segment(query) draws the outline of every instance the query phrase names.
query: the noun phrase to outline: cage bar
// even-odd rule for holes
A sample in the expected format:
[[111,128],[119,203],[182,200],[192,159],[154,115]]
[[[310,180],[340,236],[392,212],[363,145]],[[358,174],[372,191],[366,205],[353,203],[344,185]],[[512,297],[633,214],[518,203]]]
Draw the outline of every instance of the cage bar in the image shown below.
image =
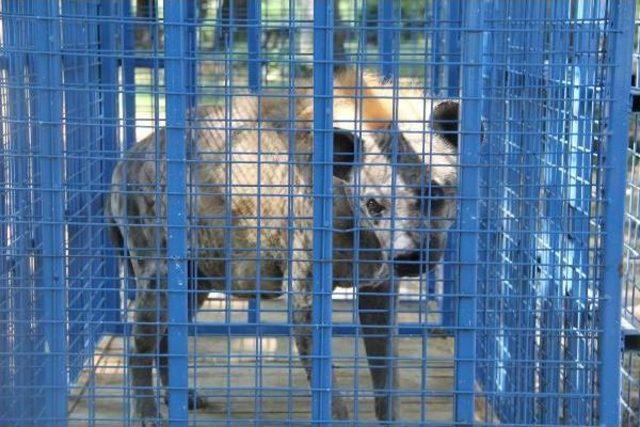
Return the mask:
[[472,423],[474,419],[474,387],[476,375],[476,320],[478,267],[479,189],[479,156],[481,131],[482,91],[482,63],[483,57],[481,24],[483,17],[484,6],[482,1],[470,1],[465,3],[463,12],[462,57],[461,97],[462,101],[461,121],[460,174],[459,192],[460,196],[459,235],[459,264],[458,279],[459,293],[456,310],[457,316],[455,350],[455,392],[455,421],[459,423]]
[[313,53],[313,92],[313,168],[313,261],[312,360],[312,403],[311,420],[314,425],[329,425],[332,421],[332,354],[331,341],[333,324],[332,319],[332,224],[333,126],[332,102],[333,86],[333,70],[334,0],[319,0],[314,2],[313,39],[314,48]]
[[[331,401],[340,394],[352,415],[349,424],[430,425],[637,425],[640,410],[639,359],[632,346],[638,330],[638,129],[626,134],[624,119],[628,112],[629,69],[637,75],[637,43],[630,41],[633,1],[461,1],[457,0],[333,2],[231,0],[181,2],[90,0],[2,0],[0,7],[0,243],[4,256],[0,263],[0,341],[0,425],[105,425],[134,423],[136,415],[127,361],[132,352],[134,282],[126,250],[106,240],[111,219],[104,215],[114,166],[147,135],[151,140],[147,160],[167,170],[167,185],[125,189],[167,205],[167,211],[155,211],[158,228],[169,227],[167,244],[141,257],[168,262],[167,289],[168,319],[157,319],[169,332],[168,406],[157,378],[153,388],[160,414],[176,425],[334,424]],[[430,148],[438,137],[428,118],[445,97],[462,103],[459,151],[451,168],[454,206],[444,256],[432,273],[415,278],[394,278],[398,304],[385,302],[380,311],[395,311],[400,323],[369,328],[398,339],[381,353],[386,367],[399,366],[397,389],[389,380],[383,390],[372,387],[357,308],[362,264],[354,264],[354,288],[332,293],[333,187],[333,114],[345,114],[341,103],[333,112],[334,72],[353,66],[357,71],[355,99],[393,99],[389,156],[373,160],[397,171],[402,139],[421,138]],[[285,296],[271,300],[237,299],[229,292],[244,273],[231,274],[236,213],[223,212],[219,225],[203,225],[206,213],[192,211],[201,189],[191,173],[199,166],[228,168],[225,182],[215,183],[231,203],[244,185],[231,172],[245,160],[235,147],[252,137],[257,145],[245,155],[276,159],[288,167],[287,180],[269,188],[263,162],[257,169],[256,203],[268,203],[273,191],[290,207],[285,227],[291,235],[299,223],[290,212],[298,197],[314,197],[312,278],[313,313],[308,325],[313,334],[311,388],[293,346],[291,274],[281,271]],[[202,310],[190,317],[189,306],[196,296],[199,257],[212,255],[225,261],[224,288],[208,294]],[[219,228],[228,239],[208,254],[192,236],[203,227]],[[354,183],[356,236],[366,232],[365,181]],[[377,420],[374,398],[387,395],[403,404],[395,420]],[[224,148],[203,154],[189,148],[205,133],[225,137]],[[392,205],[402,205],[405,183],[393,176],[389,190]],[[190,411],[190,385],[213,404]],[[253,272],[257,288],[244,291],[250,298],[263,293],[268,272]],[[413,122],[399,111],[410,103],[428,116]],[[265,233],[274,218],[260,213],[253,226],[255,233]],[[360,72],[376,74],[375,88],[363,95]],[[296,151],[306,128],[314,157]],[[282,153],[264,152],[270,138],[283,138]],[[353,156],[356,167],[372,161],[372,153],[361,151]],[[352,125],[367,139],[367,120],[356,115]],[[398,236],[404,213],[390,221],[390,234]],[[313,182],[299,184],[298,168],[313,174]],[[621,312],[627,329],[621,369]],[[242,249],[256,255],[271,242],[261,236],[257,248]],[[283,254],[290,266],[297,251],[290,242]],[[625,170],[629,178],[626,189],[626,215],[621,218]],[[311,121],[301,114],[300,105],[315,107]],[[133,230],[137,218],[120,218]],[[426,152],[423,158],[440,161],[436,153]],[[431,179],[435,164],[430,164],[424,176]],[[624,273],[624,290],[616,283]],[[163,356],[158,348],[149,357]]]
[[172,425],[187,425],[188,415],[188,377],[187,373],[188,359],[188,277],[187,254],[187,226],[186,191],[187,187],[186,166],[186,146],[191,135],[187,130],[188,122],[188,62],[189,54],[188,26],[192,23],[187,20],[187,4],[180,2],[164,1],[165,14],[166,56],[165,60],[166,80],[167,127],[166,131],[167,181],[167,222],[168,234],[167,247],[168,267],[167,288],[169,352],[168,357],[169,381],[169,418]]
[[[66,303],[64,245],[65,233],[63,172],[62,107],[62,94],[58,89],[62,83],[61,37],[59,28],[52,19],[60,13],[57,4],[49,2],[35,2],[33,11],[35,16],[41,16],[45,18],[35,24],[34,45],[39,54],[34,55],[35,77],[34,82],[39,88],[36,92],[35,118],[42,124],[35,131],[35,143],[39,154],[37,168],[40,175],[39,189],[42,193],[42,222],[40,226],[42,249],[42,256],[40,260],[42,271],[40,289],[44,338],[43,342],[46,365],[44,385],[46,389],[44,404],[45,418],[50,425],[66,422],[66,392],[67,386],[66,363],[67,341],[63,326],[66,322],[65,309]],[[37,34],[47,34],[49,37],[38,37]]]
[[635,2],[622,2],[613,10],[614,16],[613,24],[614,30],[613,37],[609,38],[613,69],[611,79],[609,111],[612,117],[620,117],[611,123],[611,133],[606,145],[605,163],[608,167],[604,183],[608,193],[604,216],[604,267],[601,290],[603,294],[599,309],[602,330],[598,348],[601,359],[599,389],[600,393],[599,412],[600,423],[604,425],[617,425],[620,421],[620,396],[618,392],[612,394],[610,390],[620,390],[620,354],[621,342],[620,321],[622,308],[620,291],[622,275],[622,246],[624,225],[625,169],[614,166],[626,162],[625,148],[628,144],[629,126],[628,122],[629,100],[627,93],[629,89],[629,78],[627,73],[632,64],[630,52],[633,52],[634,22],[628,17],[635,17]]

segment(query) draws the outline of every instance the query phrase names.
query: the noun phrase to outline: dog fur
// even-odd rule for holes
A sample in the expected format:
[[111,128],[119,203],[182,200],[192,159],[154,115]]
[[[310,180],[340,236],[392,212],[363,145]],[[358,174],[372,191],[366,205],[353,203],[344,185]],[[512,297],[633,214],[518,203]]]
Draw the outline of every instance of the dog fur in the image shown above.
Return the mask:
[[[395,420],[398,406],[392,390],[397,387],[393,318],[395,302],[392,275],[405,276],[422,274],[439,262],[455,209],[453,198],[457,178],[456,159],[458,104],[451,101],[431,102],[419,91],[391,88],[376,76],[348,71],[337,75],[334,84],[334,158],[333,287],[353,286],[356,264],[360,320],[374,387],[376,416],[381,420]],[[188,131],[187,195],[190,290],[189,308],[191,315],[201,306],[210,290],[229,292],[238,297],[272,298],[285,294],[292,300],[295,342],[309,380],[311,375],[311,337],[313,213],[311,152],[313,148],[312,99],[300,95],[293,106],[280,99],[236,95],[230,108],[204,107],[197,110]],[[134,345],[129,360],[136,413],[146,426],[162,423],[153,389],[152,368],[156,353],[160,355],[158,369],[161,384],[168,386],[167,352],[166,171],[164,129],[135,144],[115,166],[106,212],[113,223],[113,241],[122,246],[137,282],[133,333]],[[340,394],[334,394],[332,405],[334,419],[348,419],[348,409]],[[190,408],[204,404],[204,400],[190,390]],[[289,120],[289,111],[295,111],[296,119]]]

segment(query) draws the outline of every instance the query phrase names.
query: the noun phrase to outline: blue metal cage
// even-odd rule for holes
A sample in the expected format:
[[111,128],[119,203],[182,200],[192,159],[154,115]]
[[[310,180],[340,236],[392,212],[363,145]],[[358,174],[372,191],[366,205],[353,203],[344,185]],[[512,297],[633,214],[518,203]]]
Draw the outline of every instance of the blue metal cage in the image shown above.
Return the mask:
[[[634,0],[427,0],[421,1],[171,0],[1,0],[0,5],[0,281],[0,425],[128,425],[140,423],[140,394],[159,402],[145,421],[175,425],[376,425],[616,425],[638,424],[640,371],[635,340],[638,327],[638,151],[635,106],[628,132],[630,75],[634,63]],[[287,217],[237,217],[227,205],[216,226],[199,204],[213,191],[226,203],[250,187],[258,206],[275,197],[265,170],[280,162],[287,169],[277,194]],[[383,154],[390,173],[388,230],[369,217],[367,189],[376,169],[351,173],[350,187],[336,186],[335,174],[346,165],[361,171]],[[417,204],[426,227],[403,229],[405,146],[414,133],[423,141]],[[428,241],[438,220],[446,221],[447,242],[431,262],[431,246],[415,260],[419,274],[399,274],[394,236],[406,232]],[[335,258],[342,189],[368,208],[350,208],[348,233],[355,238],[349,276],[353,287],[334,289],[342,268]],[[141,328],[149,325],[154,345],[144,354],[157,371],[143,386],[133,378]],[[307,256],[310,313],[301,326],[296,320],[298,294],[294,266],[301,255]],[[283,261],[289,272],[262,269],[271,228],[286,236]],[[151,215],[113,215],[113,193],[149,199]],[[382,253],[391,272],[385,287],[372,291],[366,279],[367,260]],[[199,267],[215,256],[197,238],[202,232],[222,233],[218,276]],[[361,246],[370,230],[392,237],[391,255]],[[214,191],[200,185],[192,171],[203,166],[224,171]],[[192,142],[217,134],[225,145],[223,153],[197,153]],[[438,107],[458,102],[461,108],[453,127],[433,121]],[[234,238],[247,224],[258,245],[235,253]],[[135,237],[147,219],[155,243],[136,253]],[[367,151],[365,138],[391,134],[386,153]],[[335,142],[347,125],[354,153],[342,159]],[[232,171],[246,163],[255,165],[257,180],[249,186]],[[113,184],[119,166],[126,176],[144,176],[148,185]],[[244,273],[256,287],[235,298],[231,291]],[[370,100],[392,107],[385,118],[363,111]],[[296,347],[299,326],[309,333],[308,355]],[[120,248],[108,237],[116,220],[126,243]],[[435,214],[438,199],[455,206],[444,219]],[[161,264],[167,271],[139,274],[144,262]],[[455,154],[437,152],[447,140],[455,133]],[[273,275],[283,283],[282,295],[269,295]],[[221,281],[221,289],[197,289],[199,281]],[[347,87],[337,76],[346,69],[356,77]],[[293,244],[296,231],[308,236],[306,247]],[[247,115],[253,104],[235,104],[256,98],[256,117]],[[295,150],[308,137],[308,158]],[[205,400],[196,411],[192,388]],[[150,167],[151,175],[137,174],[136,165]],[[148,296],[156,302],[143,310],[140,301]],[[250,268],[234,270],[236,256]],[[340,398],[350,418],[335,407]],[[299,200],[309,209],[293,213]],[[368,368],[384,380],[369,379]],[[240,153],[247,142],[256,150]],[[356,106],[346,114],[343,103]]]
[[640,286],[638,271],[640,248],[639,234],[640,206],[638,202],[638,195],[639,183],[638,168],[640,156],[640,147],[638,143],[638,123],[640,107],[640,86],[637,79],[639,51],[638,42],[638,31],[640,23],[636,10],[632,70],[632,108],[630,116],[629,141],[627,156],[627,179],[624,230],[624,271],[622,293],[622,307],[623,311],[622,326],[624,337],[624,348],[622,368],[622,419],[624,425],[636,425],[640,420],[640,368],[638,351],[640,351],[640,333],[639,322],[640,316],[638,290]]

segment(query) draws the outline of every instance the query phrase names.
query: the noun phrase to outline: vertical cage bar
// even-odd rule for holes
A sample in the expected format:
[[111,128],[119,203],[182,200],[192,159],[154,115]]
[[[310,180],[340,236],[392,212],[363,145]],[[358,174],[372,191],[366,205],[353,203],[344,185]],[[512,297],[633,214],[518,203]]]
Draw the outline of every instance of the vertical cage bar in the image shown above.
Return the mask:
[[65,217],[65,241],[67,261],[65,274],[68,343],[67,347],[68,357],[69,380],[74,381],[81,370],[84,346],[91,346],[91,339],[88,333],[91,327],[87,300],[91,297],[83,290],[83,284],[90,282],[88,271],[92,263],[91,260],[80,261],[77,255],[81,253],[89,254],[88,246],[91,239],[82,223],[89,209],[83,209],[87,204],[90,196],[88,191],[78,191],[83,187],[88,187],[91,181],[87,173],[87,167],[90,161],[80,162],[77,157],[93,143],[89,136],[90,127],[80,125],[88,122],[90,110],[88,107],[90,94],[89,90],[78,90],[77,87],[86,87],[89,79],[86,73],[89,61],[87,55],[77,55],[68,51],[85,47],[86,38],[89,34],[88,28],[79,20],[69,20],[69,16],[85,15],[87,3],[79,3],[67,0],[62,0],[60,4],[61,20],[61,49],[65,54],[62,59],[62,69],[64,85],[64,113],[65,122],[63,126],[65,158],[63,164],[64,184],[66,196]]
[[589,295],[595,295],[594,282],[589,267],[592,262],[589,258],[591,221],[592,217],[590,213],[592,186],[602,187],[601,180],[598,176],[594,177],[592,159],[593,146],[599,142],[599,136],[594,134],[596,115],[593,110],[599,95],[596,89],[598,75],[597,68],[593,66],[593,53],[601,42],[593,33],[596,29],[590,29],[590,22],[605,16],[605,11],[588,0],[581,0],[575,4],[572,12],[575,23],[575,34],[571,33],[575,50],[571,54],[571,64],[567,78],[571,85],[568,98],[569,127],[570,131],[567,142],[568,181],[567,190],[568,195],[566,219],[567,240],[566,249],[569,270],[572,274],[568,282],[569,290],[565,291],[568,298],[568,312],[566,328],[571,330],[565,352],[567,359],[571,361],[565,374],[565,392],[575,396],[571,398],[564,416],[566,422],[573,424],[585,424],[594,419],[594,412],[586,396],[593,385],[589,384],[592,378],[585,366],[590,360],[592,352],[589,348],[593,340],[589,337],[590,321],[585,309],[590,306]]
[[[10,207],[8,204],[13,202],[9,192],[12,185],[7,180],[11,165],[5,156],[9,154],[10,144],[6,138],[4,125],[0,122],[0,185],[3,189],[0,193],[0,247],[3,252],[0,262],[0,330],[9,330],[11,318],[10,313],[10,274],[12,258],[8,256],[10,250],[8,236]],[[9,334],[3,333],[0,337],[0,378],[4,379],[0,386],[0,418],[12,418],[12,396],[13,386],[12,381],[13,377],[10,363],[12,343]],[[4,121],[9,118],[5,104],[7,99],[6,88],[2,87],[0,91],[0,117]],[[0,38],[0,62],[0,78],[6,79],[4,39]]]
[[[118,68],[117,59],[114,54],[116,47],[116,29],[112,19],[116,17],[114,0],[101,0],[99,16],[103,18],[100,24],[99,51],[105,53],[100,59],[101,86],[103,90],[101,95],[102,121],[101,131],[102,135],[101,148],[105,156],[101,166],[102,170],[101,176],[103,185],[107,188],[110,183],[115,161],[114,157],[118,147],[118,135],[117,131],[118,121]],[[105,226],[102,235],[100,239],[102,250],[105,256],[102,272],[106,281],[105,288],[105,320],[107,324],[101,326],[106,330],[113,331],[119,318],[119,310],[120,302],[118,272],[118,262],[111,249]]]
[[312,421],[314,425],[331,424],[332,378],[332,355],[331,348],[332,322],[331,318],[332,310],[332,185],[333,134],[332,123],[333,68],[331,63],[333,58],[333,12],[334,0],[315,0],[314,5],[314,61],[313,74],[314,92],[313,135],[314,139],[313,154],[313,279],[312,342]]
[[472,424],[474,420],[474,386],[476,371],[476,318],[478,266],[479,258],[478,248],[479,228],[479,163],[480,159],[482,95],[483,0],[470,0],[464,3],[462,36],[461,134],[459,184],[459,222],[460,226],[459,243],[459,291],[457,311],[457,330],[455,340],[455,422]]
[[[460,31],[460,18],[462,5],[459,0],[447,0],[445,4],[447,10],[445,20],[450,21],[445,25],[446,31],[444,59],[444,77],[443,88],[448,96],[455,98],[460,95],[460,43],[458,35]],[[444,329],[455,326],[455,318],[456,304],[454,295],[456,268],[455,263],[445,258],[442,277],[442,297],[441,302],[442,318],[441,323]],[[458,244],[458,237],[456,233],[450,232],[447,240],[446,253],[449,254],[455,253],[455,248]],[[454,224],[452,228],[456,228],[458,224]],[[440,74],[439,69],[436,74]]]
[[[568,60],[564,47],[569,44],[569,31],[550,31],[548,42],[550,52],[549,59],[550,64],[546,73],[547,94],[545,102],[546,142],[548,148],[543,161],[552,166],[545,169],[542,181],[544,192],[543,199],[545,218],[542,229],[549,235],[545,242],[546,248],[541,257],[543,272],[548,284],[543,300],[544,314],[541,325],[544,331],[542,338],[541,347],[547,359],[565,364],[562,358],[564,313],[562,264],[564,259],[560,255],[565,242],[559,220],[562,216],[563,204],[563,171],[567,169],[563,164],[563,145],[566,120],[564,86],[565,64]],[[560,370],[556,365],[549,363],[541,371],[541,389],[548,397],[541,402],[546,409],[542,420],[550,424],[561,422],[561,408],[566,405],[567,397],[556,397],[561,389],[563,380]],[[547,13],[551,22],[562,20],[567,13],[567,5],[556,1]]]
[[[122,29],[122,42],[124,53],[122,60],[123,98],[124,126],[124,146],[128,148],[134,145],[136,141],[136,131],[135,126],[136,122],[135,107],[136,98],[135,91],[135,58],[134,35],[134,25],[131,23],[133,19],[133,14],[131,8],[131,0],[124,0],[122,3],[122,10],[121,17],[123,18]],[[150,7],[155,7],[155,3],[150,1]]]
[[397,33],[395,27],[397,20],[395,2],[392,0],[379,0],[378,5],[378,35],[379,51],[381,63],[381,74],[384,79],[390,79],[394,74],[397,67],[397,53],[395,49]]
[[[444,42],[445,34],[441,29],[446,25],[447,15],[449,4],[446,0],[439,2],[434,2],[430,5],[431,11],[431,15],[428,19],[425,12],[425,25],[429,25],[432,29],[426,29],[428,32],[428,37],[425,37],[427,43],[431,43],[430,50],[430,59],[427,55],[425,59],[432,64],[428,69],[431,76],[431,82],[430,87],[433,94],[440,94],[445,83],[443,79],[446,64],[443,64],[443,54],[446,47]],[[430,20],[431,24],[426,24]]]
[[188,136],[186,128],[186,122],[188,99],[188,38],[187,3],[164,0],[165,32],[166,123],[167,199],[167,220],[168,294],[168,328],[169,350],[168,358],[169,380],[168,390],[169,398],[169,420],[172,426],[187,425],[188,373],[188,309],[187,222],[186,198],[187,194],[186,163]]
[[[9,146],[5,140],[3,124],[0,122],[0,185],[4,188],[0,193],[0,247],[5,254],[9,251],[9,242],[7,230],[8,226],[8,220],[6,206],[10,199],[7,193],[4,189],[6,185],[6,164],[5,157],[8,153],[5,152]],[[10,376],[9,359],[11,355],[9,352],[11,343],[8,334],[0,334],[0,378],[3,378],[3,382],[0,386],[0,419],[8,417],[11,406],[10,401],[10,394],[11,388],[9,380]],[[10,299],[9,286],[10,264],[8,256],[3,255],[0,260],[0,330],[8,330],[9,326],[9,297]],[[5,108],[3,104],[5,92],[4,88],[0,88],[0,116],[4,121],[8,116],[4,114]],[[4,67],[0,63],[0,78],[4,78]],[[0,48],[0,59],[4,59],[4,53],[2,48]]]
[[186,82],[188,101],[187,108],[189,109],[197,107],[198,102],[197,83],[197,76],[198,68],[196,62],[196,57],[198,54],[198,27],[200,20],[198,2],[194,1],[189,1],[186,6],[187,8],[187,20],[189,24],[187,26],[187,49],[186,51],[189,59],[186,65],[187,73],[187,84]]
[[[248,46],[249,62],[248,77],[249,89],[255,93],[259,93],[261,88],[261,4],[261,0],[248,0],[247,10],[248,28]],[[248,322],[254,324],[259,322],[259,317],[260,302],[258,298],[253,298],[249,300],[248,313]]]
[[44,356],[46,360],[45,385],[47,388],[44,401],[45,417],[50,425],[59,425],[65,423],[67,414],[66,331],[65,259],[64,192],[63,173],[64,169],[62,127],[62,111],[63,105],[62,90],[61,37],[58,19],[60,12],[58,2],[39,1],[34,3],[34,15],[40,18],[35,21],[34,30],[36,52],[33,56],[37,83],[38,100],[35,104],[36,135],[39,152],[38,159],[41,175],[42,207],[42,222],[41,226],[42,244],[41,260],[42,266],[42,275],[41,290],[45,341]]
[[248,76],[249,82],[249,89],[254,92],[258,92],[261,87],[261,4],[261,0],[248,0],[247,10],[248,24],[248,42],[249,64]]
[[609,117],[611,121],[610,137],[606,144],[604,164],[606,169],[605,181],[604,244],[603,248],[604,262],[604,270],[601,285],[599,306],[600,332],[598,346],[600,360],[599,371],[599,425],[614,426],[620,424],[620,397],[621,329],[621,302],[622,256],[624,225],[624,212],[626,173],[626,155],[628,143],[628,120],[630,83],[629,72],[632,60],[635,10],[635,1],[622,1],[611,4],[613,29],[608,37],[608,50],[612,56],[610,60],[611,68]]
[[448,96],[455,97],[459,95],[460,75],[460,39],[458,36],[460,29],[460,18],[462,6],[461,0],[448,0],[448,26],[449,30],[446,36],[446,59],[445,63],[446,69],[446,79],[445,79]]

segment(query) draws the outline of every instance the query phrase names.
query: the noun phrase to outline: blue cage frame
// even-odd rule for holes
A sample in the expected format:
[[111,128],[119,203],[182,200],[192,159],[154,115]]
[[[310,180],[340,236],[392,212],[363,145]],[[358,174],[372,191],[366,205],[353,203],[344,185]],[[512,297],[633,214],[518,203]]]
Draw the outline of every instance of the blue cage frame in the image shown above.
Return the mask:
[[[442,38],[432,45],[434,58],[446,57],[444,63],[433,64],[432,89],[462,100],[459,212],[449,245],[458,249],[458,258],[445,266],[441,324],[401,324],[399,334],[423,336],[426,328],[438,328],[456,337],[453,423],[474,423],[477,396],[483,396],[494,414],[484,421],[526,425],[555,423],[617,425],[620,418],[620,391],[621,296],[620,291],[628,129],[625,121],[610,118],[628,116],[634,6],[632,1],[590,2],[503,2],[443,0],[435,15]],[[187,317],[186,156],[187,110],[197,102],[196,3],[164,1],[164,57],[140,58],[134,52],[130,3],[102,0],[87,2],[2,0],[0,137],[3,155],[0,172],[6,191],[0,194],[0,246],[7,252],[0,265],[0,323],[7,332],[0,337],[0,389],[0,419],[9,423],[40,422],[56,425],[68,421],[67,391],[91,358],[102,334],[130,334],[130,323],[122,318],[117,265],[102,225],[102,196],[119,147],[135,144],[135,68],[165,69],[168,180],[169,272],[169,419],[173,425],[188,425],[187,358],[189,335],[290,335],[289,326],[262,324],[259,301],[251,301],[247,324],[190,324]],[[356,335],[356,326],[333,323],[331,289],[331,199],[331,102],[333,78],[333,1],[321,0],[314,2],[313,35],[314,155],[314,325],[312,422],[319,425],[331,423],[331,336]],[[378,0],[379,68],[388,79],[399,74],[397,10],[392,0]],[[248,80],[251,91],[262,91],[261,1],[248,0]],[[535,128],[507,128],[533,114],[546,119]],[[524,219],[505,225],[499,212]],[[549,134],[544,150],[537,146],[539,132]],[[547,192],[542,200],[538,190],[540,181]],[[539,341],[533,341],[525,332],[536,331]],[[603,117],[607,128],[601,129],[594,123]],[[504,166],[510,161],[519,162],[520,169]],[[514,26],[534,22],[522,32]],[[522,314],[513,318],[504,315],[511,310]],[[592,183],[593,169],[603,172]],[[563,373],[555,365],[568,363]],[[86,53],[95,47],[98,58]]]

